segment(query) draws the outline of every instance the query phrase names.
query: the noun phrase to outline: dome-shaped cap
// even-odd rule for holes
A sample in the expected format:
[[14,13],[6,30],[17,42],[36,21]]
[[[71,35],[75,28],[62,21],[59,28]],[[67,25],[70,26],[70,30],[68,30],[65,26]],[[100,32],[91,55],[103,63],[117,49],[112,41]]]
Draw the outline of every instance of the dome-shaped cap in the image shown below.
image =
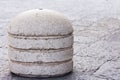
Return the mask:
[[15,17],[12,21],[8,29],[8,31],[10,34],[24,36],[50,36],[65,35],[71,34],[73,31],[72,25],[71,24],[69,20],[63,15],[57,12],[49,10],[43,9],[37,9],[33,10],[30,10],[22,13]]

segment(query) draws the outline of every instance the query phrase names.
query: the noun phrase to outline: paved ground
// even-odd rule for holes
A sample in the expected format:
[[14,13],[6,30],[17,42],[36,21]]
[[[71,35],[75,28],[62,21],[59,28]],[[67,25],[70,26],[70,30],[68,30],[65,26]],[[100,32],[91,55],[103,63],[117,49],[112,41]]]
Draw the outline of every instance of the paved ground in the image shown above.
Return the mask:
[[60,12],[66,15],[71,21],[73,25],[74,29],[74,59],[73,57],[74,63],[74,69],[73,73],[66,76],[61,77],[57,78],[44,79],[45,80],[120,80],[120,19],[120,0],[0,0],[0,80],[42,80],[42,79],[36,78],[25,78],[10,74],[8,66],[7,45],[7,28],[9,25],[11,19],[17,14],[24,11],[31,9],[39,8],[43,8],[52,9]]

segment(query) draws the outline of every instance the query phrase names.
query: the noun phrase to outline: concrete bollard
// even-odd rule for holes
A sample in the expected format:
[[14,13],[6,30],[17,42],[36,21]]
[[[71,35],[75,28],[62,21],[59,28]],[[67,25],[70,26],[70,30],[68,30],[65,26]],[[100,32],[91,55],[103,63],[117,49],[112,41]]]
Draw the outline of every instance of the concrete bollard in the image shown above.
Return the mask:
[[10,60],[9,62],[10,64],[10,70],[11,72],[21,76],[32,77],[45,77],[60,76],[68,73],[72,71],[73,67],[73,60],[72,62],[73,52],[73,29],[71,24],[67,18],[63,15],[57,12],[49,10],[43,9],[36,9],[34,10],[30,10],[22,13],[15,17],[12,21],[8,29],[8,35],[9,47],[8,51]]

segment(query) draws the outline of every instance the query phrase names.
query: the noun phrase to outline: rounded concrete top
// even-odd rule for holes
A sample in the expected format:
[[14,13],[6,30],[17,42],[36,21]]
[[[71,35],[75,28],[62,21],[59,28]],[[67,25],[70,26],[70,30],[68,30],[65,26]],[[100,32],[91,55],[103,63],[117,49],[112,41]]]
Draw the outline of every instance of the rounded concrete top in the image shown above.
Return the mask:
[[9,34],[17,35],[22,36],[58,36],[56,35],[62,36],[70,34],[73,32],[73,29],[71,24],[69,20],[63,15],[57,12],[49,10],[43,9],[36,9],[34,10],[30,10],[22,13],[15,17],[12,21],[8,29]]

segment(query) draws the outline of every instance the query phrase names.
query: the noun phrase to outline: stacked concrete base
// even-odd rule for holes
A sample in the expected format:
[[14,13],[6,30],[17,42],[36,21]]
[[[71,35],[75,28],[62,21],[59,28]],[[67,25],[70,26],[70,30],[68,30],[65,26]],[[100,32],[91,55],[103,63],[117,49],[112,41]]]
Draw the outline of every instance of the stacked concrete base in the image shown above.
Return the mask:
[[67,18],[62,15],[59,13],[53,11],[45,10],[41,10],[35,9],[37,10],[31,10],[20,14],[12,21],[8,31],[9,47],[8,51],[10,60],[10,68],[11,72],[12,72],[19,75],[29,77],[45,77],[58,76],[66,74],[72,71],[73,67],[73,63],[72,59],[73,55],[73,47],[72,49],[73,41],[73,36],[72,34],[73,30],[71,25]]

